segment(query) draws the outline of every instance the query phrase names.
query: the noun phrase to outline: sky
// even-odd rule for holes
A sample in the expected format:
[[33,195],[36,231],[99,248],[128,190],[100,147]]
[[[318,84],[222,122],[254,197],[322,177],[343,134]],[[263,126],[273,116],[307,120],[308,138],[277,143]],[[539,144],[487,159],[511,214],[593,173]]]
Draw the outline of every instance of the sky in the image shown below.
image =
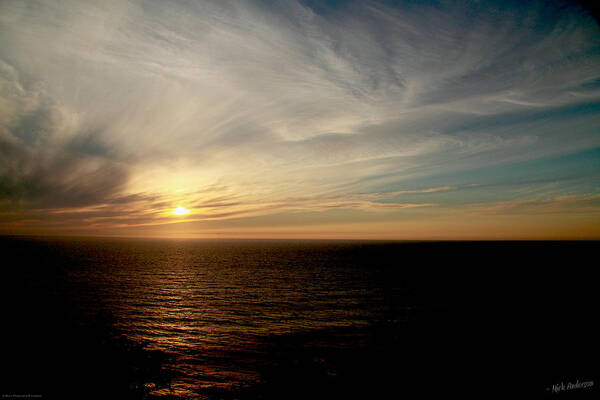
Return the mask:
[[0,235],[87,235],[220,238],[320,238],[417,240],[462,239],[600,239],[600,29],[596,15],[582,3],[554,1],[403,1],[85,1],[0,1]]

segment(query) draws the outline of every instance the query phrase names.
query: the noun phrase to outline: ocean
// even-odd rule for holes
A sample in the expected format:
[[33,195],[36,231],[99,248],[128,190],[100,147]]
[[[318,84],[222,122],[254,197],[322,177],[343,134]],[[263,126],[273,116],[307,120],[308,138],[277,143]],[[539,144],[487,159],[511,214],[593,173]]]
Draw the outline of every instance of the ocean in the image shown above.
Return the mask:
[[56,398],[208,399],[367,398],[408,397],[499,394],[553,396],[563,384],[592,381],[595,385],[570,389],[570,395],[597,395],[597,286],[592,276],[598,252],[598,242],[425,242],[295,241],[0,237],[2,256],[3,359],[2,394]]

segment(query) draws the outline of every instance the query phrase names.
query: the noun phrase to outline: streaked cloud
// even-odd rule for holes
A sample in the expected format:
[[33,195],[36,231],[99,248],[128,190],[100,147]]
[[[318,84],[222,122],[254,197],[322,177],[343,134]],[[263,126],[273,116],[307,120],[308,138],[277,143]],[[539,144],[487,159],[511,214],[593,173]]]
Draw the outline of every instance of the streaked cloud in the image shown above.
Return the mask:
[[[346,2],[331,4],[307,1],[205,1],[201,2],[113,1],[98,3],[83,1],[6,1],[0,4],[0,219],[4,232],[80,229],[98,230],[154,225],[158,236],[165,225],[200,226],[206,221],[237,220],[307,212],[333,217],[333,210],[344,210],[345,224],[369,214],[375,230],[382,213],[398,223],[417,216],[425,225],[458,206],[510,215],[517,210],[534,215],[549,209],[595,211],[596,202],[556,200],[597,195],[600,136],[600,29],[592,14],[575,2],[438,2],[428,3]],[[582,179],[567,178],[548,167],[551,161],[569,157],[569,167]],[[174,218],[170,211],[179,206],[191,209],[188,219]],[[538,185],[540,167],[553,187]],[[532,194],[554,200],[534,200]]]
[[534,198],[523,200],[507,201],[494,203],[474,204],[470,206],[470,211],[476,214],[494,214],[498,215],[517,214],[521,215],[540,214],[583,214],[591,218],[600,216],[600,194],[593,194],[589,195],[568,195],[551,198]]

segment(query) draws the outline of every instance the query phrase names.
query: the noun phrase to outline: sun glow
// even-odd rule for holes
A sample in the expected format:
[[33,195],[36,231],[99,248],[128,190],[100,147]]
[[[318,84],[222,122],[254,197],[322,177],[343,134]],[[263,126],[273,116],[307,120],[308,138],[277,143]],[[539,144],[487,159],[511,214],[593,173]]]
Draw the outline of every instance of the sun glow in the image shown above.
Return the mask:
[[190,210],[180,206],[176,208],[172,211],[173,214],[178,215],[185,215],[190,213]]

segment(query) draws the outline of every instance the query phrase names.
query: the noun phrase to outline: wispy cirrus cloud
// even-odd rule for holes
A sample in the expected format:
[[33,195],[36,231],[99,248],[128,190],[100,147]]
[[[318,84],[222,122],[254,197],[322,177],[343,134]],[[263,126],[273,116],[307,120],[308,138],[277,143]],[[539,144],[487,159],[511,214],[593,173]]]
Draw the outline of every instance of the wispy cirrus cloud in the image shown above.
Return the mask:
[[[175,223],[166,213],[179,202],[194,208],[197,219],[237,218],[280,212],[341,209],[371,212],[384,209],[442,208],[450,193],[464,193],[464,204],[477,203],[451,176],[495,166],[499,168],[536,159],[586,151],[600,146],[600,33],[596,19],[577,3],[555,2],[506,3],[494,2],[469,3],[449,2],[388,4],[384,2],[345,2],[336,5],[292,0],[279,2],[182,1],[38,2],[3,1],[0,5],[0,201],[5,223],[57,220],[63,225],[81,223],[97,226]],[[589,193],[590,179],[574,191]],[[485,184],[488,177],[481,175],[477,182]],[[46,219],[41,210],[53,210]],[[523,173],[535,175],[533,167]]]
[[582,214],[590,217],[594,216],[597,218],[600,214],[600,194],[585,194],[581,195],[569,195],[545,198],[532,198],[520,200],[506,201],[501,202],[472,204],[469,208],[470,212],[478,214],[491,215],[509,215],[513,214],[520,215],[543,214]]

